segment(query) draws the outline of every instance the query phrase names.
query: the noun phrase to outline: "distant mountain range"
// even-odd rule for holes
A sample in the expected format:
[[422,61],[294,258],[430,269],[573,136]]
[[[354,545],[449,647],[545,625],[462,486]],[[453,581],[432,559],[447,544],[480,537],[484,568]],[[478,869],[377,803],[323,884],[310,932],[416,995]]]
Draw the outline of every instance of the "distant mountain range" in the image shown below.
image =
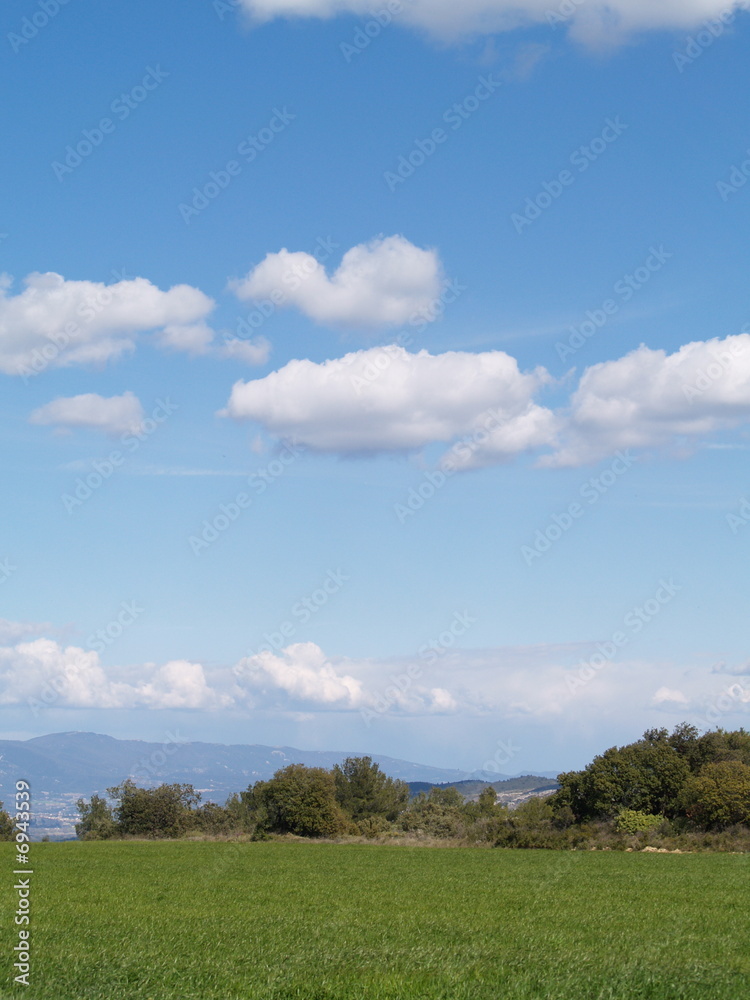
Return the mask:
[[[242,791],[255,781],[268,779],[279,769],[293,762],[329,769],[349,756],[363,756],[363,752],[307,751],[289,747],[272,747],[260,745],[229,745],[171,740],[161,743],[117,739],[100,734],[73,732],[53,734],[24,741],[0,740],[0,800],[10,806],[15,782],[22,778],[30,782],[39,827],[65,835],[71,834],[77,798],[105,792],[107,788],[130,778],[143,787],[176,782],[193,784],[205,798],[222,803],[230,793]],[[389,776],[427,785],[474,781],[496,782],[519,776],[438,768],[371,753],[372,757]],[[556,772],[543,772],[538,777],[547,779],[556,777]]]

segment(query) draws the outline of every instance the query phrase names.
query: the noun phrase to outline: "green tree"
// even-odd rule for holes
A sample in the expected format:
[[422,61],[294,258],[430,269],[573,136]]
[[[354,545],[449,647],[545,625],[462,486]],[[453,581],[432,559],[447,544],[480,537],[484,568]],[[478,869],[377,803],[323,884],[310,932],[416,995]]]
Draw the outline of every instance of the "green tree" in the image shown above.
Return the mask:
[[8,813],[3,807],[3,803],[0,801],[0,841],[10,841],[14,839],[15,835],[15,825],[14,821]]
[[446,808],[461,808],[464,804],[464,799],[458,789],[453,786],[442,787],[436,786],[430,789],[428,796],[428,801],[438,806]]
[[238,825],[231,810],[225,806],[223,807],[213,802],[205,802],[193,812],[195,828],[209,835],[228,834],[238,829]]
[[196,825],[194,808],[200,800],[200,793],[196,792],[191,784],[165,784],[153,789],[138,788],[130,778],[120,785],[108,789],[108,794],[117,803],[114,812],[118,832],[125,836],[178,838]]
[[690,767],[686,759],[666,739],[652,738],[648,732],[642,740],[620,748],[612,747],[599,756],[581,772],[562,773],[558,778],[561,787],[550,802],[553,807],[569,806],[578,821],[601,817],[614,817],[625,808],[652,814],[673,815],[677,812],[679,795],[690,773]]
[[346,814],[358,822],[371,817],[381,817],[390,821],[395,820],[405,807],[409,800],[409,787],[405,782],[391,778],[381,771],[378,764],[373,762],[369,756],[348,758],[340,765],[334,765],[333,774],[337,801]]
[[336,797],[336,786],[333,774],[323,768],[307,767],[301,764],[293,764],[276,772],[273,778],[268,781],[255,783],[246,799],[250,810],[260,828],[279,833],[288,833],[310,837],[329,836],[344,832],[349,825]]
[[696,758],[693,769],[698,774],[706,764],[727,761],[737,761],[750,766],[750,734],[743,729],[732,731],[718,729],[704,733],[697,741]]
[[699,774],[690,778],[683,791],[682,802],[687,816],[701,826],[720,829],[736,824],[750,825],[750,766],[734,759],[706,764]]
[[89,803],[82,799],[78,799],[76,805],[81,820],[75,825],[76,835],[79,839],[88,840],[109,839],[117,835],[118,831],[111,808],[106,799],[94,793]]
[[497,809],[497,794],[495,789],[492,785],[488,785],[481,792],[477,801],[478,811],[479,815],[494,815]]
[[445,788],[433,787],[427,796],[422,792],[413,798],[408,807],[400,817],[400,823],[404,830],[442,838],[462,838],[466,832],[467,823],[471,822],[470,812],[464,805],[463,798],[456,788],[450,787]]

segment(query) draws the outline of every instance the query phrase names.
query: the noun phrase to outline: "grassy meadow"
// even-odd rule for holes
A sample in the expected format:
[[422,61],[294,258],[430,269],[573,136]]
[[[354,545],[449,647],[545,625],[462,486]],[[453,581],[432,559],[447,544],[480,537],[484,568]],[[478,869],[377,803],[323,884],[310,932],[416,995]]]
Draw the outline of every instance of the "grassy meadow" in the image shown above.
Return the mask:
[[309,843],[135,842],[32,844],[32,974],[29,988],[14,985],[11,954],[15,943],[12,845],[0,845],[0,870],[4,871],[0,997],[23,996],[31,1000],[447,1000],[740,1000],[750,996],[750,859],[747,855],[516,851]]

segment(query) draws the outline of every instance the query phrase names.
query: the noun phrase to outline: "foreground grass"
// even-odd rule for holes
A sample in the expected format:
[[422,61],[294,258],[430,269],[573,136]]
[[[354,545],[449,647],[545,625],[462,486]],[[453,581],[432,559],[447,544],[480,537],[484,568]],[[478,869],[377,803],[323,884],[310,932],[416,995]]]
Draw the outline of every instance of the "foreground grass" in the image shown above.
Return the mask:
[[30,988],[13,985],[12,848],[2,844],[0,866],[6,887],[2,894],[0,996],[37,1000],[403,1000],[704,1000],[741,1000],[750,996],[750,919],[747,906],[750,857],[727,855],[662,855],[408,848],[326,844],[132,842],[33,844],[33,955]]

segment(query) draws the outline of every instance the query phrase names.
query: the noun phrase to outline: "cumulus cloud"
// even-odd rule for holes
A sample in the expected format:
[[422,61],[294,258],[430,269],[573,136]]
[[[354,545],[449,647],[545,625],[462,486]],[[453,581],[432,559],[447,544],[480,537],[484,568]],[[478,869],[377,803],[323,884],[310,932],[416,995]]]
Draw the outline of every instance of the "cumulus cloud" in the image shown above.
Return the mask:
[[725,338],[689,343],[672,354],[642,346],[620,359],[604,362],[586,369],[572,398],[559,450],[541,464],[560,466],[573,466],[598,461],[621,449],[642,449],[688,445],[719,431],[732,428],[750,420],[750,333]]
[[106,363],[133,349],[139,334],[154,332],[159,345],[194,353],[204,353],[213,335],[204,321],[214,307],[214,301],[194,287],[179,284],[164,292],[145,278],[123,279],[109,285],[85,280],[67,280],[56,272],[30,274],[24,281],[24,290],[11,294],[11,281],[6,277],[0,284],[0,371],[9,374],[24,374],[45,368]]
[[711,447],[728,446],[711,438],[750,423],[750,332],[728,337],[690,343],[671,353],[642,346],[622,358],[594,365],[583,372],[566,406],[551,410],[538,400],[544,388],[554,381],[544,368],[522,373],[516,360],[500,350],[474,354],[457,350],[433,356],[425,350],[413,354],[396,345],[362,350],[322,363],[296,359],[261,379],[236,382],[222,415],[256,422],[276,438],[304,445],[314,451],[348,456],[411,452],[439,442],[451,445],[441,462],[461,471],[502,463],[520,454],[535,452],[542,467],[573,467],[596,463],[621,451],[662,450],[682,458],[700,444]]
[[184,660],[178,660],[169,662],[157,670],[151,680],[133,687],[133,697],[139,703],[152,708],[189,709],[202,709],[229,705],[231,700],[228,695],[222,695],[208,685],[202,665]]
[[243,279],[229,284],[241,300],[268,300],[280,307],[294,306],[316,323],[338,327],[375,328],[402,325],[431,306],[440,296],[442,273],[436,251],[420,249],[401,236],[392,236],[356,246],[346,252],[337,270],[329,277],[323,265],[313,256],[304,252],[290,252],[286,249],[270,254]]
[[[690,29],[706,19],[717,16],[725,11],[746,8],[746,0],[620,0],[588,0],[575,6],[569,18],[565,19],[573,36],[585,42],[598,43],[618,40],[635,31],[661,29]],[[466,36],[492,34],[530,25],[549,23],[549,12],[558,10],[558,4],[545,0],[466,0],[459,4],[452,0],[410,0],[396,16],[398,23],[409,24],[443,40],[455,40]],[[254,20],[262,22],[275,18],[330,17],[347,12],[367,19],[373,9],[370,0],[242,0],[242,5]]]
[[356,708],[368,703],[361,681],[345,673],[338,672],[318,646],[312,643],[298,643],[290,646],[276,654],[265,651],[242,660],[235,666],[235,673],[241,684],[251,692],[265,694],[276,691],[288,695],[292,700],[345,708]]
[[64,430],[75,428],[84,428],[98,430],[112,436],[138,432],[142,426],[144,415],[141,403],[132,392],[125,392],[122,396],[105,397],[92,393],[67,398],[63,397],[58,398],[32,412],[29,419],[32,424],[51,426]]
[[[416,656],[385,660],[330,657],[314,643],[300,642],[276,651],[265,651],[243,658],[230,670],[184,660],[104,668],[96,651],[66,646],[46,637],[0,646],[0,706],[24,705],[39,713],[46,707],[86,709],[208,710],[223,709],[290,713],[312,718],[318,713],[341,712],[358,713],[366,726],[388,717],[466,716],[508,720],[515,731],[526,725],[589,725],[592,718],[629,717],[656,725],[688,719],[703,729],[744,719],[750,709],[750,688],[730,678],[720,678],[708,668],[685,667],[677,663],[618,658],[597,669],[585,669],[597,647],[592,643],[475,649],[442,646],[436,641],[422,647]],[[11,643],[34,626],[0,622],[0,638]]]
[[104,670],[97,652],[73,646],[65,647],[50,639],[41,639],[0,648],[0,705],[27,704],[38,709],[46,706],[110,709],[131,708],[170,709],[206,709],[229,705],[230,697],[211,688],[206,680],[202,666],[184,661],[171,661],[160,668],[148,663],[134,671],[124,669]]
[[238,699],[245,698],[255,706],[282,708],[289,710],[304,708],[323,710],[359,711],[370,717],[376,712],[391,711],[406,714],[443,714],[457,712],[462,706],[453,693],[446,688],[423,683],[405,675],[405,682],[393,685],[391,678],[384,680],[389,670],[393,673],[398,663],[340,658],[334,662],[313,642],[293,644],[277,652],[264,651],[241,660],[232,670],[237,678]]
[[481,438],[483,443],[462,453],[459,446],[455,461],[478,464],[502,458],[554,440],[554,418],[533,402],[533,396],[550,378],[544,369],[522,374],[515,359],[500,351],[475,354],[455,351],[433,356],[424,350],[414,355],[397,346],[357,351],[341,359],[318,364],[308,360],[295,360],[262,379],[235,383],[224,415],[259,422],[273,435],[305,445],[316,451],[346,454],[405,452],[436,442],[451,442],[464,435]]

